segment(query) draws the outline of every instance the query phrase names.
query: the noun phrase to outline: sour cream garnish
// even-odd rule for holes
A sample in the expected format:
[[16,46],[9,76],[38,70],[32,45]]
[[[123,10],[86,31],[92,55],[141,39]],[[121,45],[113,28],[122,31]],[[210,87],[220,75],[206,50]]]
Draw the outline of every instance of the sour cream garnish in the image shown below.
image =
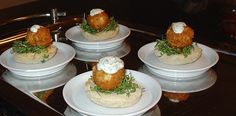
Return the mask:
[[104,11],[104,10],[98,8],[96,9],[92,9],[90,12],[90,16],[93,16],[100,13]]
[[172,25],[171,25],[174,32],[180,34],[178,33],[182,33],[184,29],[184,25],[185,26],[187,25],[183,22],[175,22],[177,23],[172,23]]
[[33,25],[30,29],[30,31],[36,33],[40,27],[40,25]]
[[101,58],[97,64],[97,68],[98,70],[102,70],[107,73],[109,74],[113,74],[115,73],[120,69],[124,67],[124,63],[120,58],[111,56],[106,56],[108,57]]

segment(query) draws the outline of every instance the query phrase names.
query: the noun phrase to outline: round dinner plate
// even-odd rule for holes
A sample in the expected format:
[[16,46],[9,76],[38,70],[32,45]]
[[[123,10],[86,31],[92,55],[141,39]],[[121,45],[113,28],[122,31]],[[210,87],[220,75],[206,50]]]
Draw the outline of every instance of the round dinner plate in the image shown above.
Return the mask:
[[92,62],[96,62],[101,58],[102,58],[106,56],[115,56],[121,58],[127,55],[131,50],[130,45],[125,42],[118,48],[112,49],[110,49],[110,51],[84,51],[80,49],[78,49],[75,45],[74,47],[76,51],[76,56],[74,58],[81,61]]
[[119,28],[120,28],[118,35],[110,39],[100,40],[91,40],[84,38],[81,32],[80,26],[76,26],[72,27],[66,31],[65,35],[69,40],[73,42],[73,44],[82,50],[85,51],[101,50],[105,51],[111,49],[109,48],[114,48],[121,45],[124,41],[130,34],[131,32],[129,28],[123,25],[119,24]]
[[196,61],[192,63],[183,65],[171,65],[162,63],[154,53],[154,48],[156,44],[156,42],[151,42],[153,43],[149,43],[141,47],[138,52],[138,56],[139,58],[151,71],[160,75],[172,77],[181,77],[182,79],[186,78],[185,79],[191,78],[195,76],[199,75],[205,72],[210,68],[216,64],[218,62],[219,58],[218,54],[211,48],[202,44],[198,43],[198,45],[202,50],[202,54],[200,58]]
[[75,65],[71,63],[69,63],[66,67],[59,72],[55,74],[47,75],[45,75],[47,76],[42,78],[44,79],[36,79],[32,80],[32,79],[28,77],[24,77],[18,76],[13,74],[9,71],[8,70],[3,73],[2,76],[4,80],[17,88],[25,90],[32,92],[38,92],[53,89],[59,87],[63,85],[67,82],[73,77],[77,74],[77,70]]
[[[160,106],[156,105],[155,106],[143,114],[142,116],[161,116],[161,112],[159,107]],[[81,114],[75,110],[69,107],[68,106],[64,112],[64,115],[67,116],[85,116]]]
[[122,116],[127,115],[131,116],[136,115],[141,115],[156,105],[160,99],[162,94],[162,90],[161,89],[160,84],[151,77],[143,73],[136,71],[127,69],[125,74],[131,74],[140,85],[144,88],[144,92],[143,92],[140,100],[134,105],[130,107],[124,108],[110,108],[101,106],[94,103],[88,98],[84,87],[86,82],[90,77],[91,79],[92,71],[89,71],[76,76],[66,83],[66,84],[63,89],[63,96],[67,104],[72,108],[78,112],[85,115],[107,116]]
[[61,70],[73,59],[75,55],[75,51],[73,47],[67,44],[59,42],[53,42],[53,46],[54,44],[58,49],[56,55],[51,59],[44,63],[32,64],[26,64],[15,62],[12,52],[12,48],[10,48],[1,54],[0,58],[0,62],[2,66],[3,66],[13,73],[13,74],[23,76],[27,76],[32,78],[37,78],[47,77],[44,75],[47,75],[55,73]]
[[163,91],[167,92],[180,93],[191,93],[201,91],[209,88],[214,85],[217,79],[217,77],[216,72],[212,69],[210,69],[204,73],[200,75],[199,75],[191,80],[179,80],[179,78],[176,78],[176,80],[171,79],[171,80],[167,77],[160,75],[155,75],[151,73],[150,72],[146,66],[145,65],[139,69],[139,71],[149,75],[151,76],[160,83],[161,86]]

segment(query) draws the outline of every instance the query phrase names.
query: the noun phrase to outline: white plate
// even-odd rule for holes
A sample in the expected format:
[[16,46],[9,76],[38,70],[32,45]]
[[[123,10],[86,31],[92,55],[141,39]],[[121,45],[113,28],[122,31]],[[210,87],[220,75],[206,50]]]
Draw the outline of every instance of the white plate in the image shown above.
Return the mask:
[[89,40],[83,37],[82,33],[81,35],[81,30],[79,26],[75,26],[67,30],[65,34],[66,38],[67,38],[71,41],[79,48],[84,51],[99,50],[104,50],[102,51],[109,50],[111,48],[113,48],[119,46],[124,42],[125,38],[126,38],[130,35],[130,31],[131,32],[129,28],[123,25],[118,24],[120,29],[118,35],[113,38],[104,40]]
[[147,44],[140,48],[138,52],[138,56],[141,61],[148,67],[151,72],[158,73],[156,74],[172,77],[180,77],[184,79],[185,78],[186,79],[190,77],[191,78],[195,76],[199,75],[205,72],[210,68],[216,64],[218,62],[219,58],[218,54],[213,49],[202,44],[198,43],[198,45],[202,50],[202,54],[200,58],[196,61],[192,63],[183,65],[171,65],[165,64],[159,61],[157,57],[154,53],[154,47],[156,44],[156,42],[152,42],[152,43]]
[[153,77],[159,82],[161,86],[163,91],[177,93],[189,93],[201,91],[209,88],[214,85],[217,79],[217,76],[215,71],[211,69],[210,69],[206,72],[200,75],[194,79],[190,80],[179,80],[177,77],[176,80],[171,79],[170,81],[167,77],[159,75],[155,75],[149,72],[148,68],[145,66],[144,66],[140,68],[139,71],[147,74]]
[[94,49],[93,53],[91,50],[90,52],[81,50],[76,48],[74,45],[74,47],[76,51],[76,54],[75,59],[88,62],[96,62],[101,58],[105,57],[106,56],[115,56],[121,58],[125,56],[129,53],[131,49],[129,45],[127,43],[123,43],[119,48],[111,49],[109,50],[111,51],[95,51]]
[[87,96],[84,87],[86,81],[90,78],[91,78],[92,72],[93,71],[86,72],[79,75],[78,75],[67,82],[63,89],[63,96],[67,104],[72,108],[82,114],[88,115],[105,116],[117,116],[130,115],[128,116],[136,115],[140,115],[144,113],[156,105],[160,99],[162,94],[162,91],[160,86],[158,82],[156,81],[151,77],[143,73],[132,70],[127,69],[126,72],[127,74],[131,73],[134,77],[137,82],[143,87],[145,88],[145,89],[139,102],[134,105],[130,107],[124,108],[109,108],[98,105],[92,102]]
[[36,79],[32,80],[31,78],[25,77],[17,76],[13,74],[9,71],[5,71],[2,75],[3,79],[7,82],[19,89],[21,89],[32,92],[36,92],[48,90],[53,89],[59,87],[63,85],[67,82],[73,77],[77,74],[76,66],[71,63],[70,62],[67,66],[58,73],[54,74],[48,75],[42,79]]
[[61,70],[73,59],[75,55],[75,51],[74,48],[67,44],[58,42],[54,42],[53,45],[55,45],[58,49],[57,53],[56,54],[53,58],[48,61],[44,63],[34,64],[29,64],[17,63],[13,58],[13,54],[11,53],[12,49],[13,48],[10,48],[1,54],[0,58],[0,62],[2,66],[3,66],[13,73],[13,74],[23,76],[28,76],[34,78],[39,78],[39,76],[43,76],[55,73]]
[[[161,116],[161,113],[158,105],[155,105],[155,106],[142,115],[143,116]],[[64,112],[64,115],[67,116],[83,116],[83,115],[73,109],[69,107],[68,106]]]

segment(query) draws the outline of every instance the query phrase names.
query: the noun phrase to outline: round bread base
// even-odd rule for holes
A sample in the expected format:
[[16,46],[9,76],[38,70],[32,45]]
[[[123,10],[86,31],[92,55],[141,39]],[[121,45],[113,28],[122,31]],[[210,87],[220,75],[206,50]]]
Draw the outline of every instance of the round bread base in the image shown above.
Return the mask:
[[97,104],[105,107],[109,107],[118,108],[127,107],[131,106],[135,104],[140,100],[142,93],[141,88],[135,90],[137,91],[132,93],[128,96],[125,94],[114,94],[116,93],[109,94],[93,91],[91,89],[92,86],[94,86],[94,84],[92,80],[90,79],[86,82],[85,87],[85,89],[87,94],[91,101],[92,101]]
[[166,64],[175,65],[180,65],[187,64],[191,63],[195,61],[199,58],[200,58],[200,57],[202,53],[202,49],[195,44],[194,45],[193,44],[194,48],[192,52],[186,57],[182,54],[173,55],[169,56],[165,54],[161,55],[160,51],[156,49],[155,51],[155,55],[157,56],[160,61]]
[[118,34],[119,30],[119,26],[117,26],[117,28],[115,30],[105,31],[100,32],[93,34],[86,32],[82,29],[81,28],[81,33],[86,39],[93,40],[102,40],[109,39],[114,37]]
[[[49,60],[54,57],[57,51],[57,47],[53,45],[51,45],[47,48],[47,52],[43,52],[39,54],[35,53],[25,53],[21,54],[17,53],[13,53],[13,57],[16,62],[21,63],[28,64],[32,64],[43,63]],[[47,56],[47,58],[44,57]]]

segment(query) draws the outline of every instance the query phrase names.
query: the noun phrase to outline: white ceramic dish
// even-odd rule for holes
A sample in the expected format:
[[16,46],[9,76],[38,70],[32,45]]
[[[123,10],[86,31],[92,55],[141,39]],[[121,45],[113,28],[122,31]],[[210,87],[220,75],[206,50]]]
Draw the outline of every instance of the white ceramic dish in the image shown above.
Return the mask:
[[210,69],[204,73],[190,80],[181,80],[179,77],[175,78],[175,81],[172,77],[171,80],[164,76],[159,75],[155,75],[150,72],[146,66],[144,66],[140,68],[139,71],[149,75],[151,76],[160,83],[161,86],[163,91],[177,93],[189,93],[201,91],[209,88],[214,85],[217,79],[217,76],[215,71],[211,69]]
[[2,66],[3,66],[13,73],[13,74],[23,76],[28,76],[32,78],[39,78],[39,76],[43,76],[55,73],[61,70],[73,59],[75,55],[75,51],[74,48],[67,44],[59,42],[55,42],[53,43],[58,49],[58,50],[56,54],[53,58],[48,61],[44,63],[34,64],[29,64],[17,63],[13,58],[13,56],[11,52],[12,50],[12,48],[10,48],[1,54],[0,58],[0,62]]
[[123,25],[118,24],[120,29],[118,35],[113,38],[104,40],[89,40],[83,37],[83,34],[82,36],[80,26],[76,26],[72,27],[66,31],[65,35],[69,40],[73,42],[73,44],[79,48],[80,49],[84,51],[102,50],[105,51],[110,49],[111,48],[115,48],[121,46],[121,45],[124,41],[130,34],[131,32],[129,28]]
[[145,89],[139,102],[134,105],[130,107],[124,108],[109,108],[98,105],[92,102],[87,96],[84,87],[86,81],[87,81],[90,77],[91,79],[92,71],[86,72],[76,76],[66,83],[66,84],[63,89],[63,96],[67,104],[72,108],[81,114],[85,115],[104,116],[123,116],[127,115],[132,116],[137,115],[141,115],[156,105],[160,99],[162,94],[162,91],[160,86],[158,82],[156,81],[151,77],[143,73],[132,70],[127,69],[126,72],[127,74],[131,73],[134,77],[137,82],[143,87],[145,88]]
[[76,48],[76,46],[74,46],[74,47],[76,51],[76,56],[74,58],[81,61],[92,62],[96,62],[101,58],[105,57],[106,56],[115,56],[121,58],[127,55],[131,50],[130,46],[126,43],[123,43],[119,48],[111,49],[109,50],[111,51],[92,51],[94,52],[90,51],[91,52],[87,51],[84,51]]
[[218,62],[219,58],[218,54],[211,48],[202,44],[198,43],[198,45],[201,49],[202,47],[202,54],[200,58],[196,61],[190,64],[180,65],[171,65],[165,64],[159,61],[157,56],[154,53],[154,47],[156,44],[156,42],[152,42],[152,43],[147,44],[140,48],[138,52],[138,56],[141,61],[144,62],[144,63],[152,73],[154,73],[165,76],[172,77],[181,77],[182,79],[186,79],[194,77],[203,73],[207,71],[208,70]]
[[78,73],[77,72],[75,65],[74,65],[71,63],[70,62],[67,66],[58,73],[54,74],[48,75],[45,77],[41,77],[44,79],[40,79],[40,78],[32,80],[32,78],[27,77],[17,76],[13,74],[9,71],[5,71],[2,75],[3,79],[7,82],[19,89],[20,89],[32,92],[36,92],[48,90],[53,89],[59,87],[63,85],[67,82]]
[[[158,105],[155,105],[154,107],[143,114],[142,116],[161,116],[161,113]],[[69,107],[67,107],[64,113],[65,116],[84,116],[75,110]]]

